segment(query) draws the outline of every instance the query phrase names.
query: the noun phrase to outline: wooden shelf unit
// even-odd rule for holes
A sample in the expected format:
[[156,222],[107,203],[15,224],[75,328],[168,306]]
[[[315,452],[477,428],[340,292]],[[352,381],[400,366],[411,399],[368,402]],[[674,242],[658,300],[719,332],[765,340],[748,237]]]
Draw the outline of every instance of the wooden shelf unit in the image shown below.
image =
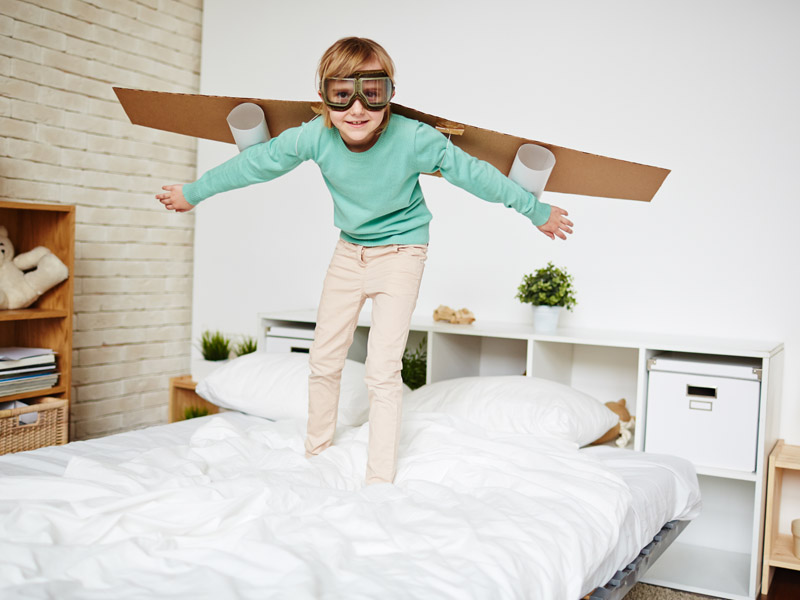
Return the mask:
[[[56,363],[59,379],[55,387],[4,396],[0,396],[1,402],[46,397],[63,398],[69,400],[71,388],[72,346],[72,326],[74,283],[75,207],[70,205],[0,201],[0,225],[5,226],[17,255],[28,251],[38,246],[45,246],[57,256],[69,269],[69,278],[46,292],[30,308],[11,310],[0,310],[0,346],[24,346],[50,348],[56,352]],[[67,442],[69,426],[67,422],[63,425],[67,430],[62,438]]]
[[762,579],[762,594],[767,594],[776,568],[783,568],[800,571],[800,560],[793,552],[793,539],[791,534],[780,534],[779,530],[781,495],[785,470],[800,471],[800,446],[788,445],[781,438],[776,444],[769,457],[767,487],[767,496],[765,526],[764,553]]
[[35,320],[40,319],[44,319],[61,318],[69,316],[68,310],[62,309],[26,308],[28,309],[22,309],[6,310],[0,311],[0,322],[7,321]]

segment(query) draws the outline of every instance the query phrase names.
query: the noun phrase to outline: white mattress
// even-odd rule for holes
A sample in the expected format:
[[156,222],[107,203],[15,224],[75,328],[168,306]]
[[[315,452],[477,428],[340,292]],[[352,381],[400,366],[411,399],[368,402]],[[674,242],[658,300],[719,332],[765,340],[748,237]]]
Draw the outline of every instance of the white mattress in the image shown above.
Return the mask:
[[628,564],[668,520],[694,518],[700,510],[699,490],[692,465],[681,459],[603,447],[580,450],[555,440],[490,435],[456,419],[440,415],[412,415],[404,421],[396,485],[363,486],[368,427],[339,430],[333,447],[309,462],[302,456],[303,422],[273,422],[232,412],[0,458],[0,595],[4,598],[107,598],[111,589],[115,598],[457,598],[539,598],[576,600]]

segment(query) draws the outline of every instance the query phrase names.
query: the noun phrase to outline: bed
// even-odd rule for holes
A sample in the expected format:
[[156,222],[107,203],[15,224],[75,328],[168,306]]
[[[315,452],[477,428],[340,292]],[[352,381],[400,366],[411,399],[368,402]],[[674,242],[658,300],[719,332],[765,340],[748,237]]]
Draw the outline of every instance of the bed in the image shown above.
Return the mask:
[[201,383],[197,392],[232,410],[218,414],[67,445],[0,457],[0,594],[4,598],[137,598],[531,598],[578,600],[595,590],[595,598],[613,597],[606,592],[643,561],[640,551],[697,516],[701,503],[694,468],[682,459],[601,446],[582,448],[588,438],[607,425],[599,402],[567,387],[526,378],[469,378],[428,385],[406,395],[395,484],[363,485],[368,433],[362,367],[348,363],[343,380],[339,425],[333,447],[308,461],[304,456],[304,381],[308,357],[282,358],[259,354],[236,360]]

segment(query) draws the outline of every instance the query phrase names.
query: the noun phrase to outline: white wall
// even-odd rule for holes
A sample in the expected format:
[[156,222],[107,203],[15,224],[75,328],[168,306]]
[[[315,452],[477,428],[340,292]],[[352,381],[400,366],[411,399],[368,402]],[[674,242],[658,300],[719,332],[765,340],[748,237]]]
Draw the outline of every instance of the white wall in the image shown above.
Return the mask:
[[[383,44],[397,63],[397,102],[461,122],[589,152],[673,169],[652,204],[546,193],[544,199],[567,209],[577,226],[569,242],[550,241],[515,212],[479,200],[441,180],[425,177],[423,184],[434,217],[428,265],[417,312],[428,315],[439,303],[468,307],[484,320],[528,320],[528,309],[513,298],[523,274],[552,261],[574,273],[579,303],[565,325],[783,341],[787,347],[782,434],[789,443],[800,443],[800,285],[798,281],[800,202],[797,171],[800,160],[800,81],[796,73],[800,47],[800,4],[789,0],[756,3],[742,0],[640,2],[635,0],[551,2],[536,1],[359,3],[205,0],[201,92],[209,94],[300,100],[315,99],[314,72],[319,55],[335,40],[346,35],[370,36]],[[331,202],[315,165],[308,163],[280,180],[211,199],[196,210],[194,337],[207,328],[254,334],[258,311],[314,307],[337,232],[333,227]],[[233,155],[234,146],[202,141],[198,166],[203,171]]]

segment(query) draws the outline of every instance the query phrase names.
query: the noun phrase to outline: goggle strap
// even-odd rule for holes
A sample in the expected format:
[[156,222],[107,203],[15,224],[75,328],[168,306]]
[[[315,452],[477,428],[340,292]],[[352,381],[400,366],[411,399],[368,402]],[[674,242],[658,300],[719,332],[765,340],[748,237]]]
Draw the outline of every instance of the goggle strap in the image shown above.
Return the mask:
[[338,78],[341,79],[351,79],[372,78],[389,77],[385,71],[381,70],[375,70],[371,71],[363,71],[355,72],[352,76],[344,78]]

